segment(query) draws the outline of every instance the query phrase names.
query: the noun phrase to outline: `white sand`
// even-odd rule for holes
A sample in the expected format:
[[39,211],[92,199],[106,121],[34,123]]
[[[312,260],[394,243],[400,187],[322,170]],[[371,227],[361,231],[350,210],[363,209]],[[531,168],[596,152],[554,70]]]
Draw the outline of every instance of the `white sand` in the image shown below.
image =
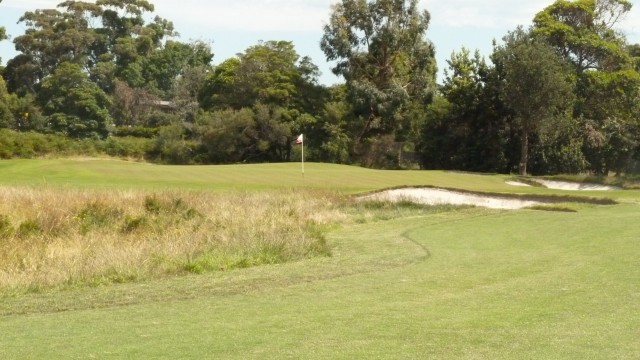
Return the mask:
[[514,181],[506,181],[505,183],[508,185],[514,186],[525,187],[531,187],[531,185],[522,182]]
[[[531,179],[531,181],[534,181],[540,184],[549,189],[563,190],[586,191],[605,191],[622,190],[619,187],[594,184],[572,182],[556,181],[537,179]],[[506,181],[505,183],[512,186],[531,187],[528,184],[516,181]]]
[[577,183],[573,182],[553,181],[547,180],[535,179],[533,180],[537,182],[550,189],[566,190],[585,191],[606,191],[621,190],[617,187],[595,184]]
[[484,196],[464,193],[440,189],[424,188],[404,188],[398,189],[388,190],[359,198],[362,200],[377,200],[398,201],[407,200],[422,204],[433,205],[451,204],[454,205],[471,205],[496,209],[518,209],[543,204],[539,202],[489,196]]

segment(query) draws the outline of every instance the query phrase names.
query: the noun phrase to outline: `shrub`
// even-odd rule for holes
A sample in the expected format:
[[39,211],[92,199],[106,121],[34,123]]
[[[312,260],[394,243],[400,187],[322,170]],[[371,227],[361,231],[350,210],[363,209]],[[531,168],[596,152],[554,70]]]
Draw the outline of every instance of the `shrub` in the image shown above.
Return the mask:
[[79,212],[77,218],[80,220],[81,232],[86,233],[95,228],[103,228],[116,224],[123,215],[123,211],[117,207],[111,206],[98,202],[91,202],[82,208]]

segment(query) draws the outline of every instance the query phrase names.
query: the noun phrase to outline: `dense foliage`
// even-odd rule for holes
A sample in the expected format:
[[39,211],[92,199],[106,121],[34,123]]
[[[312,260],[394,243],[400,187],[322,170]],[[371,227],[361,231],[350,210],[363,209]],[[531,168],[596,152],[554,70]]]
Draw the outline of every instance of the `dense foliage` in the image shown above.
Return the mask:
[[[213,64],[213,48],[206,42],[181,42],[171,21],[155,16],[152,2],[145,0],[62,1],[56,8],[27,11],[18,21],[26,28],[24,34],[11,34],[18,54],[0,68],[0,157],[107,153],[172,164],[294,161],[300,159],[300,150],[293,141],[304,132],[307,160],[355,164],[383,168],[417,167],[492,172],[512,172],[541,174],[588,172],[598,174],[637,172],[640,154],[640,44],[629,44],[616,25],[633,6],[626,0],[559,0],[536,14],[529,29],[521,26],[506,34],[488,59],[464,48],[450,56],[441,85],[436,85],[435,47],[428,39],[430,13],[420,9],[419,0],[342,0],[333,5],[319,45],[329,61],[334,61],[334,74],[344,77],[345,83],[328,87],[318,83],[319,69],[309,58],[298,54],[292,42],[283,40],[261,41],[235,56]],[[0,26],[0,41],[9,39],[5,29]]]

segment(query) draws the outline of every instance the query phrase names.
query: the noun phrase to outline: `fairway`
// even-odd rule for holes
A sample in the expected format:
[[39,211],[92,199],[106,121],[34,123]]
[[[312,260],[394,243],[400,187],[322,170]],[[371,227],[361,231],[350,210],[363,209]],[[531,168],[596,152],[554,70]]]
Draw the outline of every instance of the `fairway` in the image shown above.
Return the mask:
[[[640,191],[591,192],[587,195],[617,198],[622,204],[610,206],[582,205],[575,213],[525,210],[510,211],[475,208],[445,208],[433,211],[367,210],[375,214],[369,217],[359,208],[325,234],[333,256],[311,258],[293,262],[197,275],[174,276],[156,280],[0,297],[0,359],[118,358],[323,359],[522,359],[640,359],[640,269],[637,265],[640,254]],[[252,165],[220,167],[165,167],[108,160],[0,161],[0,183],[12,186],[22,185],[63,187],[164,189],[178,187],[209,191],[272,190],[281,188],[322,189],[348,194],[401,185],[427,185],[486,192],[527,192],[537,194],[568,194],[541,188],[514,188],[504,184],[507,176],[411,171],[377,171],[337,165],[310,164],[303,180],[295,164]]]

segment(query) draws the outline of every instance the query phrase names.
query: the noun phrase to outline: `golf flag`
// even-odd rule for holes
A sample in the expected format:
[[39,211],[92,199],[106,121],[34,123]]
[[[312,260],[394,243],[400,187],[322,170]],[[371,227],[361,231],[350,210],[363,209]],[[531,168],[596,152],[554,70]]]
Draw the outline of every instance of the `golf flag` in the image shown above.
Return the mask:
[[302,154],[301,159],[302,173],[303,177],[305,172],[304,167],[304,135],[302,134],[301,133],[295,141],[295,144],[299,144],[302,146],[301,150]]

